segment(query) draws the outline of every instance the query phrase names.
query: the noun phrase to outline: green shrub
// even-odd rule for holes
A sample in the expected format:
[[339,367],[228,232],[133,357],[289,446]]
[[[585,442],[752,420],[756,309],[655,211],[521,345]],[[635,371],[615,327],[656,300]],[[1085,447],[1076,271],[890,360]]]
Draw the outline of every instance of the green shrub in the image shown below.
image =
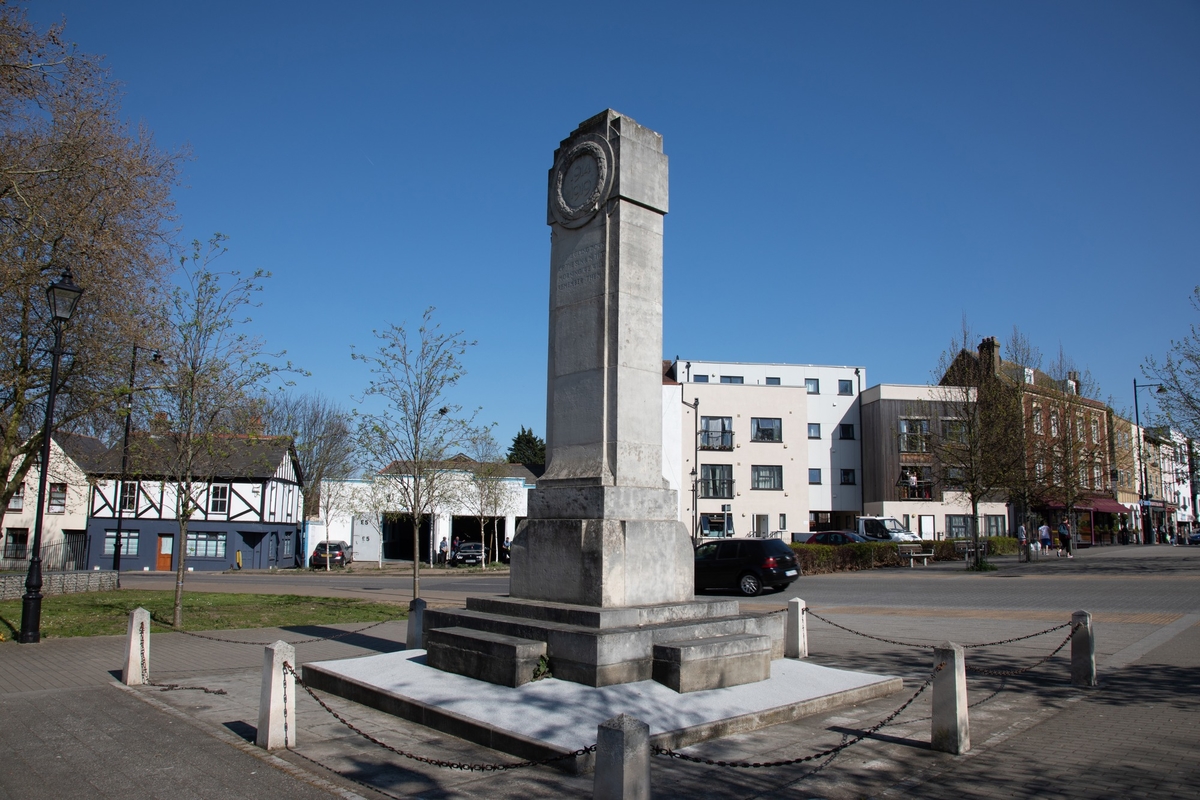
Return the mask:
[[1018,551],[1018,540],[1014,537],[987,537],[988,555],[1016,555]]
[[807,575],[870,569],[887,566],[900,566],[898,547],[893,543],[856,543],[837,546],[813,544],[792,544],[791,546],[796,555],[802,573]]
[[956,551],[955,544],[956,540],[943,540],[935,543],[933,551],[935,561],[941,561],[960,560],[965,557]]

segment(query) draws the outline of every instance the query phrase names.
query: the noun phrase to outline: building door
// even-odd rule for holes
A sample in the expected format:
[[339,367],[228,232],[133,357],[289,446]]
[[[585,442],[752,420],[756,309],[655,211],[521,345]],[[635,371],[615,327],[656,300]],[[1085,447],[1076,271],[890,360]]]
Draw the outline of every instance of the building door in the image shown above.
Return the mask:
[[172,560],[174,537],[172,534],[160,534],[158,537],[158,544],[156,565],[155,569],[158,571],[171,571],[172,567]]
[[931,540],[935,538],[935,519],[934,515],[920,515],[918,520],[919,528],[919,534],[922,539],[929,539]]
[[759,537],[766,537],[769,532],[769,515],[763,514],[756,514],[754,517],[754,524],[756,535]]

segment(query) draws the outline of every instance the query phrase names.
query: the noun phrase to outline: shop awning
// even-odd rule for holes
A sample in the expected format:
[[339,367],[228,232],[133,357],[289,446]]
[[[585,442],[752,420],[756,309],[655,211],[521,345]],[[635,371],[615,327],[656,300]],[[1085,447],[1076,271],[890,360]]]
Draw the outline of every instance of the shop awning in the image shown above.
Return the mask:
[[1108,498],[1095,498],[1091,500],[1091,505],[1094,511],[1103,513],[1120,514],[1131,514],[1130,509],[1115,500]]

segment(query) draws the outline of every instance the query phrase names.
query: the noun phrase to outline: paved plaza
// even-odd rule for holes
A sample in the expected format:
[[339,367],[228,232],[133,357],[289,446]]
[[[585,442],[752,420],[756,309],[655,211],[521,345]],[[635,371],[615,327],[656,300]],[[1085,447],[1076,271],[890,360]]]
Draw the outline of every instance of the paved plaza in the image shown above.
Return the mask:
[[[1070,561],[1051,558],[1026,565],[1001,557],[999,571],[976,576],[957,563],[802,578],[786,592],[748,600],[749,607],[782,608],[790,596],[801,596],[816,613],[847,628],[901,644],[866,638],[809,618],[811,660],[819,664],[905,676],[904,691],[868,703],[689,748],[686,753],[713,760],[767,762],[801,758],[852,740],[893,712],[917,690],[933,668],[931,645],[947,640],[967,644],[1007,639],[1066,623],[1077,608],[1093,612],[1101,686],[1092,690],[1069,686],[1069,647],[1037,668],[1014,677],[968,672],[972,751],[957,757],[929,750],[929,692],[923,693],[889,725],[839,753],[794,765],[740,769],[653,758],[652,778],[655,797],[767,798],[952,797],[1196,797],[1200,774],[1200,547],[1134,546],[1089,549]],[[252,745],[257,717],[262,647],[211,641],[175,633],[151,635],[151,678],[227,692],[119,687],[113,679],[122,662],[123,636],[49,640],[37,645],[0,644],[0,731],[8,756],[0,773],[0,797],[359,797],[497,798],[591,796],[591,776],[571,776],[547,766],[493,773],[450,770],[400,757],[355,735],[302,693],[297,708],[298,743],[293,750],[268,755]],[[395,748],[433,759],[476,764],[511,762],[508,756],[332,697],[327,702],[355,725]],[[304,663],[401,649],[405,624],[390,622],[342,639],[297,644],[297,658]],[[1015,643],[968,650],[967,667],[1008,673],[1032,666],[1063,642],[1065,629]],[[218,632],[213,636],[256,642],[305,639],[363,627],[346,626]],[[338,591],[367,593],[386,576],[345,577]],[[457,578],[443,599],[471,590],[470,578]],[[481,577],[479,585],[495,592],[496,576]],[[403,600],[398,577],[386,590]]]

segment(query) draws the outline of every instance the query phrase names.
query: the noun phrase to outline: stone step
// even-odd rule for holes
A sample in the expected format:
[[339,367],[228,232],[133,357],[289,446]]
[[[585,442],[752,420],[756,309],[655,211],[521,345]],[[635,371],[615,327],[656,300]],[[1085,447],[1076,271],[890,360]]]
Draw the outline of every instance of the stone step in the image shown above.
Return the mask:
[[471,610],[601,629],[617,628],[736,616],[741,613],[739,601],[728,599],[699,599],[690,602],[616,608],[608,608],[529,600],[504,596],[466,598],[466,607]]
[[680,693],[733,686],[765,680],[770,677],[771,641],[768,636],[747,634],[726,635],[655,644],[653,648],[653,676],[654,680]]
[[426,662],[428,666],[504,686],[517,687],[532,680],[539,660],[546,655],[547,645],[542,641],[459,627],[429,629],[425,632]]

